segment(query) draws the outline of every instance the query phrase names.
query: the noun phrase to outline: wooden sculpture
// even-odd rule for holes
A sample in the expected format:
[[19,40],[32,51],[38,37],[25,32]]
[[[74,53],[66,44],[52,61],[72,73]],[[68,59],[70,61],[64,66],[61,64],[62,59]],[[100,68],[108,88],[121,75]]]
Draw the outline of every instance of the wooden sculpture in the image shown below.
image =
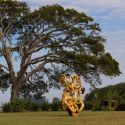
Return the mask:
[[68,112],[70,116],[77,116],[78,113],[83,110],[84,106],[84,105],[83,101],[81,97],[81,93],[83,94],[85,89],[83,87],[82,89],[80,78],[78,75],[71,76],[67,76],[63,74],[60,76],[60,80],[61,84],[64,88],[62,96],[62,105],[63,109],[67,111]]

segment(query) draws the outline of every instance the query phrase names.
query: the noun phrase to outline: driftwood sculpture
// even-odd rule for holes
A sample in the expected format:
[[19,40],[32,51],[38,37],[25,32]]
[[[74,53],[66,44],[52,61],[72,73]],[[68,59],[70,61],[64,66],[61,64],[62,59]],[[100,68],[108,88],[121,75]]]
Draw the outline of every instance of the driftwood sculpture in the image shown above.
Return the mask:
[[61,84],[64,88],[62,96],[62,105],[63,109],[67,111],[68,112],[70,116],[77,116],[78,113],[83,110],[84,106],[84,105],[83,101],[81,97],[81,93],[83,94],[85,90],[86,89],[82,88],[80,78],[78,75],[71,76],[67,76],[63,74],[63,75],[60,76],[60,80]]

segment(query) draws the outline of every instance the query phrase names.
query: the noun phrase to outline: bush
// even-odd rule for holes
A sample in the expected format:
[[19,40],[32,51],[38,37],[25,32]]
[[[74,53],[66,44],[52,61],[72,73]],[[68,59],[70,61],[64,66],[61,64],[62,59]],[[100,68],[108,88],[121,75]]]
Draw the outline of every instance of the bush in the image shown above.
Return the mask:
[[61,104],[59,100],[58,102],[53,102],[51,105],[52,112],[53,111],[57,111],[61,108]]
[[32,111],[36,111],[40,110],[40,105],[36,103],[33,103],[32,106]]
[[92,102],[88,101],[89,102],[85,102],[85,110],[92,110]]
[[125,111],[125,104],[119,104],[116,108],[115,110],[118,111]]
[[41,110],[46,111],[48,111],[50,108],[50,104],[47,102],[45,102],[41,104]]
[[13,107],[11,103],[9,102],[10,103],[5,103],[2,107],[2,111],[5,112],[12,112],[13,111]]
[[35,104],[34,104],[29,100],[19,99],[21,100],[16,100],[11,102],[5,103],[2,107],[3,112],[18,112],[31,111],[34,109]]

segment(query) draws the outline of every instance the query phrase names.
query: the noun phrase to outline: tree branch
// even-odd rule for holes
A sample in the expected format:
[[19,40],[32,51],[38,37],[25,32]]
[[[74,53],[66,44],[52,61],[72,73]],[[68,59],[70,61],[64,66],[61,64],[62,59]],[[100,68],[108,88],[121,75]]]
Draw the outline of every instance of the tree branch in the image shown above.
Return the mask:
[[9,35],[7,34],[5,34],[6,37],[9,42],[9,49],[11,49],[12,43],[12,41]]
[[10,74],[11,79],[14,84],[15,81],[15,74],[13,66],[11,53],[10,50],[6,49],[5,52],[4,56],[6,60]]
[[47,62],[43,62],[43,63],[38,65],[35,69],[31,70],[31,71],[23,80],[23,82],[26,82],[29,78],[30,77],[35,73],[43,68],[46,63]]
[[11,22],[9,22],[9,23],[3,32],[3,34],[8,34],[9,30],[10,32],[11,26]]
[[2,67],[6,69],[8,72],[9,70],[5,65],[4,67],[1,63],[0,65],[0,68],[2,68]]
[[46,61],[51,58],[58,58],[58,56],[53,53],[49,53],[43,56],[38,57],[31,60],[30,61],[30,62],[26,64],[27,66],[33,64],[40,63],[38,62]]
[[2,49],[6,48],[6,45],[4,40],[0,34],[0,40],[2,44]]

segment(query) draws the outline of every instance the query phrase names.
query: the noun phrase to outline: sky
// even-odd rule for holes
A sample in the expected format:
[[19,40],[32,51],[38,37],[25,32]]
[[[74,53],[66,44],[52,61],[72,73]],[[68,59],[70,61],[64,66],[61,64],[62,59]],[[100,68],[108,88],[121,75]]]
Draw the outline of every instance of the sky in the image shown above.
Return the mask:
[[[61,5],[65,8],[73,8],[81,12],[85,12],[88,15],[92,17],[93,17],[95,22],[99,23],[102,30],[102,37],[103,35],[105,39],[106,38],[105,48],[107,52],[110,52],[113,57],[114,58],[119,62],[119,66],[122,73],[120,76],[114,78],[106,77],[102,76],[103,83],[102,83],[101,87],[122,82],[125,82],[125,57],[124,59],[125,51],[125,0],[73,0],[75,1],[71,0],[24,0],[24,1],[28,3],[28,4],[32,9],[37,8],[44,5],[50,5],[57,4]],[[47,96],[48,99],[51,99],[56,96],[61,98],[61,94],[62,90],[52,90]],[[9,90],[8,92],[7,92],[3,94],[0,93],[0,103],[7,102],[10,96]],[[85,92],[88,92],[89,88],[89,86],[85,83],[84,85],[87,91]],[[18,1],[22,1],[22,0],[18,0]]]

